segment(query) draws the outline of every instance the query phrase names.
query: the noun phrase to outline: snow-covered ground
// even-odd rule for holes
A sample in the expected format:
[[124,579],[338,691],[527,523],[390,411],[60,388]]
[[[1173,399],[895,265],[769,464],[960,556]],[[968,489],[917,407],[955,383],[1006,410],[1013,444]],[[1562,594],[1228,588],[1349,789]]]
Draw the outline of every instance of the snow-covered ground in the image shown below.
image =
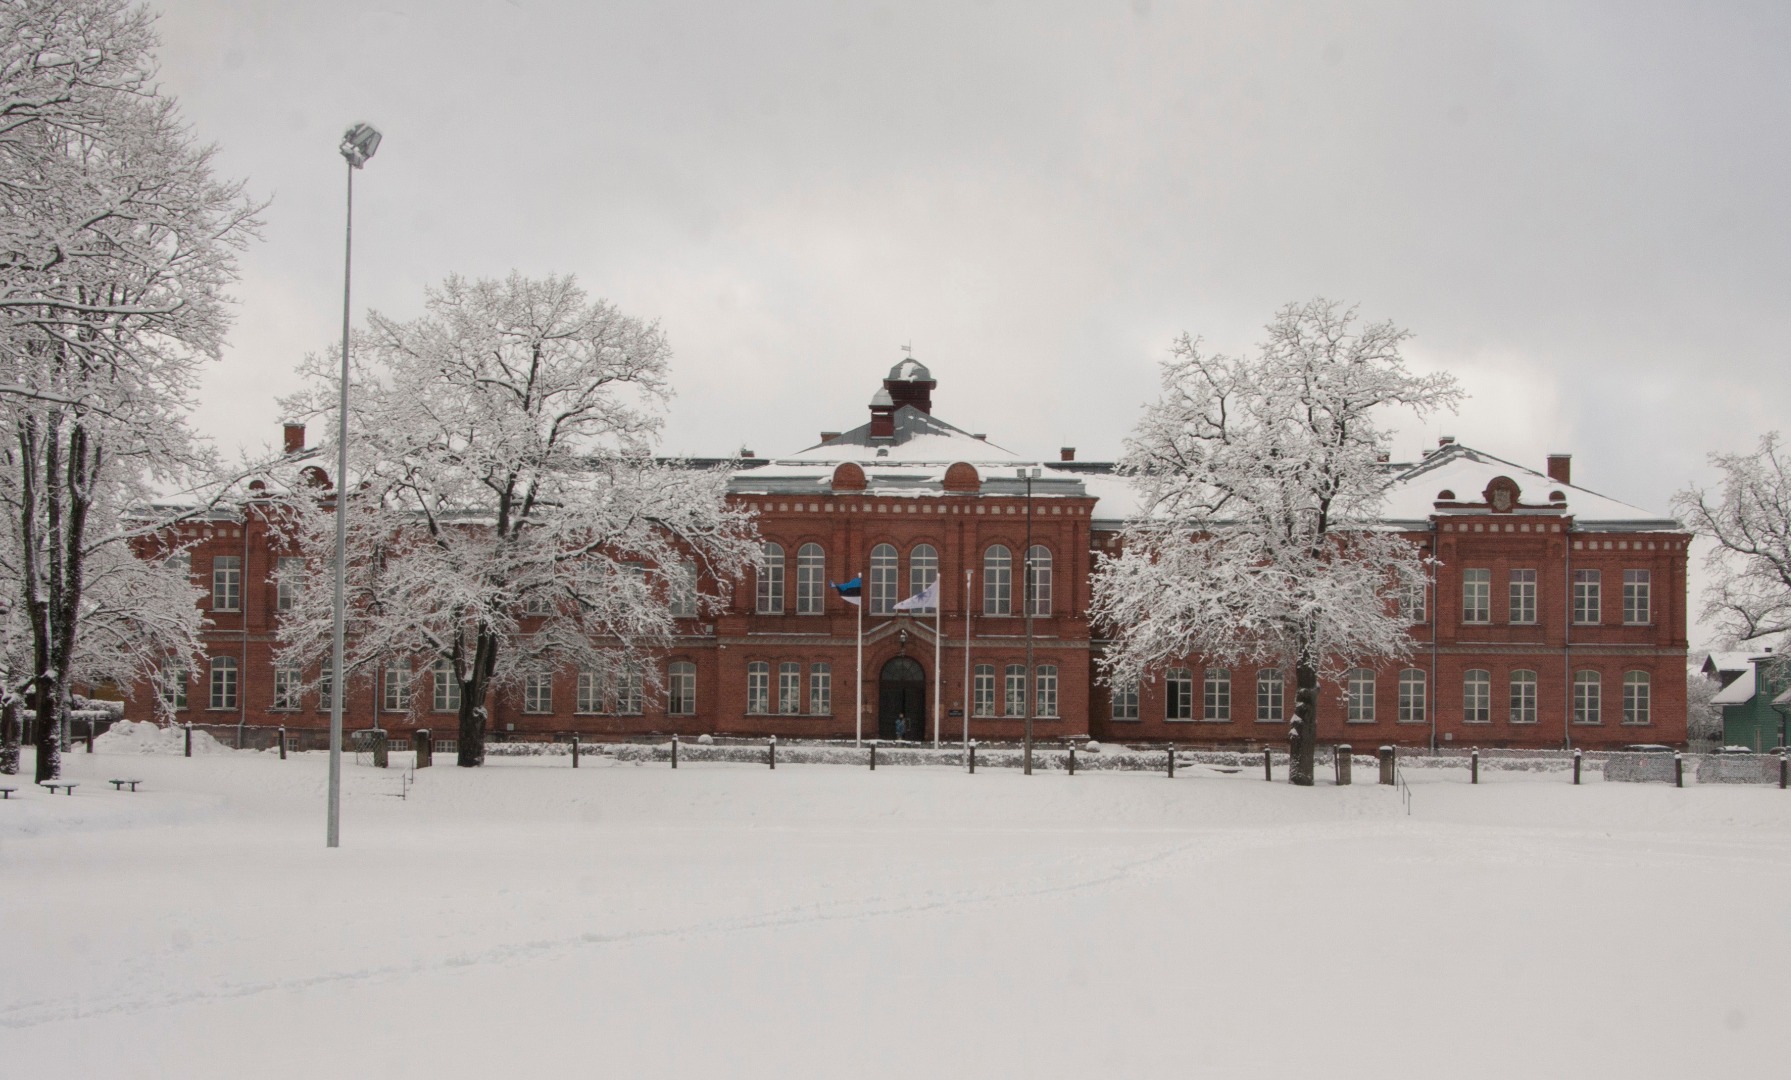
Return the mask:
[[[325,756],[222,752],[192,758],[121,750],[66,758],[75,797],[26,790],[0,806],[0,1075],[125,1077],[512,1076],[1120,1077],[1159,1076],[1689,1077],[1763,1075],[1786,1066],[1784,1026],[1791,1004],[1791,794],[1767,787],[1569,784],[1564,774],[1492,773],[1472,788],[1461,770],[1415,770],[1413,815],[1387,787],[1293,789],[1248,770],[1018,775],[1010,771],[826,766],[618,765],[608,758],[497,758],[485,770],[425,769],[401,801],[399,771],[346,766],[343,848],[323,848]],[[102,783],[115,775],[145,779],[136,795]]]

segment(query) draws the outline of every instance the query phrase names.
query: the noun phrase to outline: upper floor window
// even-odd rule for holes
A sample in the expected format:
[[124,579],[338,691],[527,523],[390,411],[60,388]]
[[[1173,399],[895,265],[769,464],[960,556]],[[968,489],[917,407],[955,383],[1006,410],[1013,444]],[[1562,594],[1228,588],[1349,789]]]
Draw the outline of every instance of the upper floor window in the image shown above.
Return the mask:
[[1346,721],[1351,722],[1373,722],[1375,718],[1375,672],[1364,667],[1349,670],[1346,676]]
[[1512,672],[1510,678],[1510,722],[1516,724],[1532,724],[1537,722],[1537,675],[1535,671],[1520,669]]
[[931,544],[919,544],[911,552],[909,558],[909,596],[917,595],[930,586],[938,576],[938,553]]
[[747,694],[746,711],[750,714],[764,714],[770,711],[770,664],[762,661],[749,662],[747,669]]
[[974,680],[972,714],[976,717],[995,717],[996,686],[995,681],[995,669],[993,665],[979,663],[974,670]]
[[240,556],[216,556],[212,564],[212,609],[218,611],[239,611],[241,603],[241,579],[242,565]]
[[1050,615],[1052,594],[1052,556],[1048,548],[1042,545],[1034,545],[1029,550],[1026,593],[1027,613],[1037,617]]
[[305,561],[302,557],[292,556],[279,557],[276,564],[277,583],[276,588],[276,610],[281,611],[290,611],[296,606],[304,589],[306,573]]
[[1574,723],[1595,724],[1601,723],[1601,704],[1602,692],[1600,672],[1593,670],[1584,670],[1574,673],[1573,696]]
[[1464,672],[1463,681],[1463,720],[1467,723],[1490,723],[1490,672],[1483,669],[1470,669]]
[[1463,574],[1462,623],[1490,623],[1490,589],[1491,571],[1487,569],[1465,569]]
[[986,549],[983,562],[984,614],[990,616],[1005,616],[1011,614],[1011,553],[1004,545],[994,545]]
[[671,567],[669,575],[669,604],[670,614],[679,618],[690,618],[698,615],[697,568],[694,562],[687,560],[680,560]]
[[1203,703],[1202,718],[1207,721],[1220,722],[1228,722],[1231,718],[1231,676],[1229,670],[1221,668],[1210,668],[1205,671],[1203,690]]
[[1419,723],[1427,720],[1427,673],[1421,669],[1407,668],[1400,672],[1397,721],[1401,723]]
[[552,607],[551,598],[546,588],[538,588],[530,590],[525,596],[523,603],[523,614],[530,616],[545,616],[551,613]]
[[1645,569],[1624,570],[1623,591],[1623,622],[1629,625],[1647,625],[1650,621],[1650,598],[1651,576],[1650,571]]
[[1137,685],[1133,683],[1113,686],[1111,693],[1112,709],[1112,720],[1135,721],[1139,719],[1139,698]]
[[1399,610],[1403,619],[1410,624],[1421,624],[1427,621],[1427,585],[1422,582],[1402,587],[1399,593]]
[[774,542],[765,542],[762,548],[758,570],[756,610],[758,614],[781,615],[784,611],[784,586],[785,554],[782,546]]
[[1511,624],[1534,624],[1537,620],[1537,572],[1533,569],[1510,570],[1508,619]]
[[1581,569],[1573,572],[1573,605],[1572,622],[1582,625],[1595,625],[1601,622],[1601,590],[1600,571],[1593,569]]
[[1282,670],[1273,668],[1265,668],[1258,671],[1256,691],[1256,719],[1260,722],[1277,722],[1285,719],[1284,704],[1285,682]]
[[1632,671],[1625,673],[1623,687],[1623,724],[1649,724],[1651,719],[1651,675],[1644,671]]
[[1165,720],[1193,720],[1193,678],[1187,670],[1178,668],[1168,671],[1165,682]]
[[893,612],[895,604],[898,600],[898,555],[895,548],[888,544],[878,544],[872,550],[870,560],[870,602],[869,613],[874,615],[889,614]]
[[797,615],[821,615],[825,608],[825,556],[821,546],[814,543],[805,543],[799,548],[797,558]]
[[696,711],[696,689],[697,671],[695,663],[678,661],[668,665],[667,693],[668,697],[668,714],[678,716],[694,715]]
[[239,681],[238,661],[235,657],[213,657],[210,662],[210,685],[209,708],[216,710],[231,710],[237,707]]

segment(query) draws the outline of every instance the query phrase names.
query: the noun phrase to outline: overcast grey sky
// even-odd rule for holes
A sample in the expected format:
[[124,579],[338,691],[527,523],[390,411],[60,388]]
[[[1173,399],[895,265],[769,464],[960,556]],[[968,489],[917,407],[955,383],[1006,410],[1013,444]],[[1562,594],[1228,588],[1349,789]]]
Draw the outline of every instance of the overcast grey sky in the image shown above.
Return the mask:
[[200,135],[221,145],[220,168],[273,200],[264,241],[247,254],[230,352],[206,383],[199,425],[227,448],[271,442],[295,361],[339,333],[343,164],[334,147],[349,122],[373,121],[387,140],[357,183],[355,308],[409,317],[442,275],[574,272],[591,292],[663,324],[677,353],[666,449],[697,454],[795,451],[822,429],[853,425],[904,342],[935,371],[937,413],[1025,453],[1114,456],[1174,335],[1185,329],[1230,352],[1248,348],[1279,303],[1325,294],[1412,329],[1414,362],[1455,372],[1471,394],[1459,415],[1402,434],[1402,456],[1442,433],[1539,468],[1547,450],[1572,451],[1580,483],[1659,511],[1714,449],[1744,449],[1783,414],[1788,375],[1787,111],[1791,111],[1791,9],[1782,4],[1495,4],[939,3],[407,3],[161,1],[164,78]]

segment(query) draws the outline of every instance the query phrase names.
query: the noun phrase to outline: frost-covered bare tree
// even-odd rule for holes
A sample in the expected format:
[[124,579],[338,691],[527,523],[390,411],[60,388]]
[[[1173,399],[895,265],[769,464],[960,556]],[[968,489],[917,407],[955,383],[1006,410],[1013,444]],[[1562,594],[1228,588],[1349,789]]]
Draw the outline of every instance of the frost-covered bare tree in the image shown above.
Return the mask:
[[[513,274],[506,280],[448,280],[428,293],[423,317],[404,323],[375,313],[353,347],[349,496],[349,647],[343,664],[349,674],[416,660],[420,679],[439,667],[459,698],[458,764],[483,763],[489,692],[519,683],[526,673],[578,668],[612,684],[674,641],[677,615],[717,609],[721,597],[695,594],[697,577],[726,584],[738,577],[756,553],[751,517],[725,505],[726,473],[658,463],[650,455],[662,422],[669,349],[659,328],[588,297],[570,276],[530,279]],[[281,626],[282,656],[307,667],[320,666],[330,650],[332,590],[309,588]],[[334,499],[296,499],[295,533],[317,580],[324,579],[334,553]],[[333,416],[339,359],[310,357],[304,366],[311,388],[288,406],[293,415]]]
[[[6,444],[4,488],[17,604],[33,648],[30,699],[39,719],[37,777],[52,778],[59,768],[57,735],[82,656],[93,654],[83,635],[89,618],[112,609],[100,583],[135,574],[171,573],[163,561],[131,566],[130,546],[167,522],[126,517],[125,509],[155,493],[189,492],[211,479],[214,461],[185,423],[200,366],[217,355],[227,322],[225,289],[235,276],[234,254],[255,231],[257,209],[236,185],[213,178],[210,148],[199,145],[155,84],[151,17],[121,0],[16,0],[0,6],[0,419]],[[170,608],[150,613],[143,625],[178,627],[157,645],[179,652],[192,642],[198,613]],[[141,602],[177,602],[188,583],[136,580]]]
[[1375,417],[1389,405],[1423,414],[1453,407],[1461,394],[1450,376],[1410,374],[1399,349],[1409,333],[1387,322],[1359,327],[1355,309],[1317,299],[1283,307],[1267,327],[1268,337],[1252,356],[1234,358],[1207,352],[1186,334],[1175,344],[1162,372],[1162,391],[1128,439],[1121,468],[1142,494],[1140,518],[1125,529],[1120,555],[1101,559],[1095,574],[1092,616],[1113,638],[1102,659],[1106,680],[1132,685],[1184,657],[1200,654],[1218,663],[1274,663],[1296,672],[1292,783],[1312,783],[1319,683],[1344,669],[1402,656],[1410,650],[1409,627],[1389,598],[1399,590],[1424,587],[1429,567],[1419,547],[1378,525],[1386,472],[1378,461],[1389,439]]
[[1720,493],[1713,493],[1693,484],[1674,497],[1674,509],[1693,531],[1715,542],[1705,561],[1710,580],[1705,589],[1704,619],[1712,621],[1717,631],[1748,647],[1762,647],[1770,639],[1779,639],[1777,653],[1784,653],[1791,627],[1791,463],[1786,462],[1777,432],[1765,435],[1751,454],[1712,454],[1710,460],[1721,475]]

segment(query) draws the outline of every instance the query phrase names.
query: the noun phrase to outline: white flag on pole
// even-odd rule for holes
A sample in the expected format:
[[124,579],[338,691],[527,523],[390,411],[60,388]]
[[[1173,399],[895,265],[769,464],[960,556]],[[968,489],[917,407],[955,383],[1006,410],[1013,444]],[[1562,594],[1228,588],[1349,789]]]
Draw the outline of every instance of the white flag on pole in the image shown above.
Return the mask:
[[900,611],[932,611],[938,607],[939,593],[939,579],[937,575],[930,584],[920,592],[896,604],[893,610]]

